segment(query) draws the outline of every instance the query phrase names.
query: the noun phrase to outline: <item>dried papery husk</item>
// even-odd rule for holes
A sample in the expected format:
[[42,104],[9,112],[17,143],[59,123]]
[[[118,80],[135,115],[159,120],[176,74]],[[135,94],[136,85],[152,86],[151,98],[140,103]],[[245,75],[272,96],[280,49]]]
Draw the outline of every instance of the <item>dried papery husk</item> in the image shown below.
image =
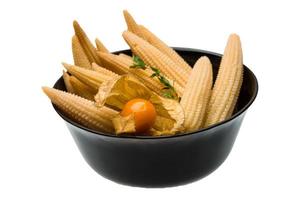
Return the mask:
[[[157,114],[155,122],[150,132],[153,135],[162,135],[171,134],[171,135],[183,130],[184,112],[178,101],[170,99],[165,98],[158,95],[150,90],[137,79],[130,75],[123,75],[116,79],[106,82],[101,85],[97,94],[95,97],[96,104],[100,107],[106,105],[112,107],[116,109],[122,110],[126,103],[131,100],[136,98],[140,98],[145,99],[151,102],[154,106]],[[132,127],[134,123],[134,118],[126,117],[119,115],[113,119],[114,126],[117,134],[127,133],[131,133],[135,131]]]
[[135,126],[134,115],[132,114],[125,117],[120,115],[118,115],[114,118],[112,120],[115,130],[115,132],[117,135],[124,134],[132,134],[136,132]]
[[157,117],[153,126],[154,130],[153,133],[155,135],[163,135],[170,134],[172,135],[178,132],[180,132],[184,130],[183,126],[184,120],[184,112],[178,101],[171,99],[165,98],[153,93],[153,94],[150,99],[150,101],[154,106],[156,110],[157,116]]
[[132,76],[128,75],[124,75],[119,77],[103,83],[99,88],[98,92],[95,97],[96,104],[99,106],[106,104],[110,106],[115,107],[121,110],[126,103],[130,100],[136,98],[142,98],[148,100],[150,97],[152,92],[145,86]]

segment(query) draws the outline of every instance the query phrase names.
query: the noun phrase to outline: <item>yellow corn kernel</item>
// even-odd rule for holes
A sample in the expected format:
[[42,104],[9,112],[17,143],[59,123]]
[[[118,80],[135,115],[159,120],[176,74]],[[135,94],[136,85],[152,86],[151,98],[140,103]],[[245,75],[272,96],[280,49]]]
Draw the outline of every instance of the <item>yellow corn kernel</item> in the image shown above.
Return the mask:
[[108,76],[112,78],[115,78],[119,76],[119,75],[107,69],[100,66],[95,63],[92,63],[92,68],[93,70],[102,74]]
[[67,70],[68,72],[74,76],[87,85],[91,87],[96,90],[98,90],[99,87],[102,83],[111,79],[111,77],[107,76],[95,71],[83,68],[76,66],[63,63],[63,65]]
[[235,34],[231,34],[228,40],[221,62],[217,77],[212,92],[211,98],[208,107],[207,114],[207,118],[205,124],[207,126],[217,123],[221,121],[225,120],[230,117],[232,113],[238,98],[240,89],[242,84],[243,74],[243,60],[241,44],[239,36]]
[[150,66],[154,66],[159,69],[166,76],[170,79],[174,81],[182,87],[185,87],[185,85],[188,79],[189,73],[188,73],[170,59],[170,58],[153,46],[146,41],[132,33],[128,31],[123,32],[123,36],[126,42],[127,42],[134,54],[138,55],[146,64]]
[[97,37],[95,41],[97,49],[97,50],[101,52],[109,53],[108,49],[107,49],[101,41],[100,41]]
[[184,125],[186,131],[194,131],[200,129],[204,124],[204,119],[206,111],[207,106],[211,92],[213,77],[212,66],[209,60],[205,55],[197,61],[193,68],[180,102],[185,114],[185,118]]
[[94,101],[94,96],[96,95],[97,91],[83,83],[75,77],[73,76],[70,77],[70,82],[74,91],[74,95],[75,94],[89,100]]
[[86,34],[80,26],[77,21],[74,21],[73,24],[74,30],[77,37],[89,61],[91,63],[96,62],[94,63],[101,64],[101,62],[97,54],[97,50],[96,49],[88,38]]
[[67,72],[63,71],[63,77],[66,88],[68,92],[73,93],[74,93],[74,90],[71,84],[70,80],[70,76]]
[[72,38],[72,51],[74,63],[77,67],[78,66],[90,69],[91,68],[91,64],[82,47],[79,41],[77,36],[75,34]]
[[112,122],[112,120],[118,113],[118,112],[109,108],[104,106],[100,108],[96,106],[94,102],[88,100],[73,94],[47,87],[42,87],[44,92],[56,106],[64,112],[68,116],[73,120],[91,129],[113,133],[114,129]]

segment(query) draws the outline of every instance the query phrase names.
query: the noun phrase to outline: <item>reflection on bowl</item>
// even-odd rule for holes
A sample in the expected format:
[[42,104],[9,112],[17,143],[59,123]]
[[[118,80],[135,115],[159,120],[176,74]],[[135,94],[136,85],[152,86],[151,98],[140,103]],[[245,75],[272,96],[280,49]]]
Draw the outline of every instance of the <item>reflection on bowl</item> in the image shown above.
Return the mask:
[[[89,129],[73,121],[66,116],[54,105],[55,110],[65,121],[81,153],[89,165],[97,172],[101,175],[113,181],[123,184],[144,187],[161,187],[174,186],[188,183],[199,179],[209,174],[222,164],[230,152],[246,112],[255,99],[258,91],[258,84],[255,76],[245,65],[244,72],[244,79],[239,98],[233,116],[227,120],[201,130],[188,133],[178,134],[174,136],[163,136],[159,137],[143,136],[117,136]],[[214,78],[215,78],[221,58],[220,54],[195,49],[183,48],[174,48],[178,53],[192,66],[200,56],[208,56],[213,66]],[[65,90],[65,86],[62,77],[54,84],[54,88]],[[115,53],[120,53],[131,54],[130,50],[124,50]]]

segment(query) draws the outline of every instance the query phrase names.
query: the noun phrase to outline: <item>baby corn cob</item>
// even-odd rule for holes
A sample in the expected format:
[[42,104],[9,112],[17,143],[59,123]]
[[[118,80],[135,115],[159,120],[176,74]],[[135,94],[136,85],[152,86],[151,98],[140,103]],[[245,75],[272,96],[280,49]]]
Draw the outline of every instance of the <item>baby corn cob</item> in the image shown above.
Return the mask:
[[75,34],[72,38],[72,50],[74,63],[77,67],[78,66],[90,69],[91,67],[91,66],[90,62],[85,53],[84,50],[81,45],[79,41],[77,36]]
[[63,63],[63,66],[66,68],[68,72],[74,76],[87,85],[93,88],[93,89],[98,90],[98,88],[102,83],[111,79],[112,78],[108,76],[92,70],[86,69],[76,66]]
[[97,50],[101,52],[109,53],[108,49],[107,49],[101,41],[100,41],[97,37],[95,41],[97,49]]
[[212,92],[211,98],[208,107],[207,113],[207,117],[205,125],[208,126],[213,124],[224,120],[231,116],[237,100],[242,82],[243,76],[243,69],[242,52],[241,43],[238,35],[232,34],[229,38],[221,62],[218,74]]
[[187,131],[194,131],[202,127],[204,123],[204,118],[207,106],[211,92],[211,90],[213,79],[212,66],[209,60],[205,55],[197,61],[192,71],[188,81],[180,103],[184,111],[185,115],[184,126]]
[[73,93],[74,93],[74,90],[70,81],[70,76],[67,72],[63,71],[63,77],[66,88],[68,92]]
[[92,68],[93,70],[102,74],[108,76],[112,78],[115,78],[119,76],[119,75],[107,69],[100,66],[95,63],[92,63]]
[[125,65],[128,64],[128,63],[125,58],[121,60],[118,60],[118,56],[110,53],[98,52],[98,54],[103,64],[103,68],[104,67],[109,70],[117,74],[122,75],[127,74],[128,72],[128,67],[131,65]]
[[123,12],[126,23],[129,31],[144,39],[163,53],[165,54],[174,61],[177,65],[182,67],[187,73],[191,73],[191,67],[184,60],[181,56],[180,56],[171,48],[161,40],[154,34],[145,27],[141,25],[138,25],[134,19],[127,10],[124,10]]
[[74,30],[77,37],[89,61],[91,63],[96,62],[94,63],[101,64],[101,62],[97,54],[97,50],[96,49],[93,45],[88,38],[86,34],[80,26],[77,21],[74,21],[73,24]]
[[[111,54],[99,53],[100,56],[103,62],[104,62],[108,65],[105,66],[110,66],[110,68],[115,69],[117,68],[125,72],[123,73],[126,74],[131,74],[133,75],[142,82],[149,88],[158,94],[161,94],[162,90],[164,86],[160,83],[158,79],[150,77],[154,73],[148,68],[144,69],[146,70],[140,69],[131,68],[129,67],[133,65],[133,61],[128,55],[124,56]],[[183,88],[177,84],[176,83],[175,88],[175,89],[179,96],[181,96],[183,92]]]
[[83,83],[75,77],[73,76],[70,77],[70,82],[72,86],[74,93],[75,94],[89,100],[94,101],[94,96],[96,95],[97,91]]
[[170,58],[153,46],[146,41],[132,33],[128,31],[124,31],[126,32],[123,32],[123,36],[126,42],[127,42],[134,54],[138,55],[146,64],[150,66],[154,66],[162,71],[162,73],[170,79],[174,81],[182,87],[185,87],[185,85],[188,79],[189,73],[188,73],[170,59]]
[[187,73],[189,74],[191,71],[192,70],[189,64],[179,55],[178,55],[176,51],[171,48],[161,40],[144,26],[139,26],[143,38],[159,50],[170,58]]
[[142,33],[140,29],[138,24],[136,23],[134,19],[131,15],[127,10],[124,10],[123,12],[124,18],[126,22],[128,30],[129,31],[133,33],[134,33],[140,37],[142,37]]
[[47,87],[42,87],[44,92],[50,99],[54,104],[64,112],[71,118],[77,122],[89,128],[97,130],[109,132],[113,132],[114,128],[112,123],[112,119],[116,116],[118,112],[109,108],[104,106],[100,108],[95,106],[94,102],[88,100],[73,94]]
[[[133,75],[139,79],[142,82],[149,88],[156,92],[157,94],[161,94],[162,90],[165,86],[161,84],[159,80],[155,78],[151,77],[151,76],[153,73],[154,72],[147,67],[146,68],[145,70],[139,69],[129,68],[129,69],[128,73]],[[123,54],[122,56],[120,53],[119,57],[121,57],[125,60],[123,62],[127,64],[127,66],[131,66],[133,65],[133,61],[131,57],[127,55]],[[174,86],[176,93],[177,91],[178,96],[182,96],[184,89],[184,88],[177,84],[174,85]],[[166,79],[171,83],[173,82],[167,78]]]

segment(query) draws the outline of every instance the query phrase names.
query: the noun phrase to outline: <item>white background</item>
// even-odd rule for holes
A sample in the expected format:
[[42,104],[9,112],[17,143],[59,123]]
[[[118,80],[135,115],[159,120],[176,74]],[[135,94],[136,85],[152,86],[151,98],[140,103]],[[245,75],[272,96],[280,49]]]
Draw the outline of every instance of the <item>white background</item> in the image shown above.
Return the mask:
[[[0,199],[119,199],[123,200],[189,199],[299,199],[300,173],[299,89],[300,71],[299,61],[300,55],[300,33],[299,28],[300,10],[297,1],[196,1],[145,1],[34,1],[30,0],[22,1],[9,0],[0,2],[0,124]],[[140,23],[145,25],[170,45],[204,49],[222,53],[228,36],[232,32],[238,33],[241,37],[244,53],[244,63],[254,71],[258,78],[260,86],[259,96],[248,112],[230,156],[218,170],[200,181],[184,186],[162,189],[150,189],[136,188],[120,185],[105,179],[94,172],[83,160],[64,123],[53,110],[49,101],[40,89],[44,85],[51,86],[62,73],[61,61],[72,62],[71,50],[72,22],[76,18],[92,39],[99,37],[111,51],[128,48],[120,35],[126,26],[122,17],[122,9],[128,9]]]

